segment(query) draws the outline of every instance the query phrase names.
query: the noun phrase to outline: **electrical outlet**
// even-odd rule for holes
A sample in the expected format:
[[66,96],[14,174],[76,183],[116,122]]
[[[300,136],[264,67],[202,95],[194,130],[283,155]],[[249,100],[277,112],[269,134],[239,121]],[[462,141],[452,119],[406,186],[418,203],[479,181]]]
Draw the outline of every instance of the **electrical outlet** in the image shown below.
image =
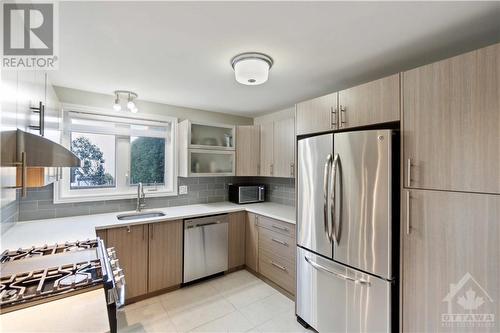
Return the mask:
[[179,186],[179,193],[180,195],[185,194],[189,193],[188,192],[188,187],[185,185],[181,185],[183,186]]

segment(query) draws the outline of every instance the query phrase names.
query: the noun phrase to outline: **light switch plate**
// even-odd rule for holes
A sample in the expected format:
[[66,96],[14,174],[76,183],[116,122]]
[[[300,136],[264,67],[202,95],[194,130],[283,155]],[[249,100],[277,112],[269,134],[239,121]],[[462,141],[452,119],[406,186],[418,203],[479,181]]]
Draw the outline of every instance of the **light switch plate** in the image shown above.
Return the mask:
[[181,185],[183,186],[179,186],[179,194],[186,194],[188,193],[188,189],[186,185]]

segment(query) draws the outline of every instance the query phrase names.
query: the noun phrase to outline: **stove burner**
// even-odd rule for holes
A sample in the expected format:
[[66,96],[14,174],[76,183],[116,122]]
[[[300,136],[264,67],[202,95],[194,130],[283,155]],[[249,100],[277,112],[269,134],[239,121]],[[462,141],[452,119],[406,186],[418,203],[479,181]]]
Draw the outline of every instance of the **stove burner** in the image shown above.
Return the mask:
[[0,259],[0,263],[4,263],[19,260],[33,258],[31,257],[43,256],[67,252],[77,251],[90,249],[98,247],[98,241],[95,239],[91,240],[71,242],[67,242],[63,244],[56,244],[50,246],[46,245],[37,248],[33,247],[26,249],[20,249],[13,251],[6,250],[2,254]]
[[68,286],[73,286],[80,283],[85,282],[89,279],[87,275],[76,273],[78,274],[67,276],[58,280],[58,285],[63,287]]
[[60,296],[70,292],[102,285],[103,281],[103,268],[99,259],[95,259],[90,261],[28,272],[14,274],[9,276],[1,277],[0,282],[0,313],[12,311],[9,308],[29,302],[47,298]]

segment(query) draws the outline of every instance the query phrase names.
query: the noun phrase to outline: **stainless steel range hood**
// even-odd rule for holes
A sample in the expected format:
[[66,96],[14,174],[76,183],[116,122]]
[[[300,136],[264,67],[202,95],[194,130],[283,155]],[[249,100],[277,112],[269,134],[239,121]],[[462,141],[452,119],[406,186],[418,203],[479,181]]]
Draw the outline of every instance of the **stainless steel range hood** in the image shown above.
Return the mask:
[[[59,172],[53,172],[53,168],[68,167],[80,167],[81,163],[80,159],[68,149],[59,144],[40,136],[36,135],[18,129],[16,130],[1,132],[1,159],[0,163],[2,167],[18,167],[18,180],[13,188],[21,188],[25,197],[27,187],[39,187],[51,182],[59,179]],[[47,178],[45,174],[51,174]]]

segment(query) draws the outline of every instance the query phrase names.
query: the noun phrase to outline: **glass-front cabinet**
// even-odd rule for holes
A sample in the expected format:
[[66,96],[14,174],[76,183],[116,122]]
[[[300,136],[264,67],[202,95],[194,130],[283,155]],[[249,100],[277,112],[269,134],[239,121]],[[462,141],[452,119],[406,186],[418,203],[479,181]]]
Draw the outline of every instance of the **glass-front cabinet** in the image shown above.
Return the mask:
[[233,150],[235,149],[234,140],[234,126],[220,126],[199,124],[195,123],[191,123],[190,130],[190,139],[189,137],[190,148],[211,149],[218,149]]
[[197,123],[185,120],[179,123],[178,130],[179,162],[179,176],[184,177],[231,176],[235,175],[235,126]]
[[189,152],[189,176],[229,176],[234,175],[235,169],[235,151],[220,151],[197,149],[190,149]]

